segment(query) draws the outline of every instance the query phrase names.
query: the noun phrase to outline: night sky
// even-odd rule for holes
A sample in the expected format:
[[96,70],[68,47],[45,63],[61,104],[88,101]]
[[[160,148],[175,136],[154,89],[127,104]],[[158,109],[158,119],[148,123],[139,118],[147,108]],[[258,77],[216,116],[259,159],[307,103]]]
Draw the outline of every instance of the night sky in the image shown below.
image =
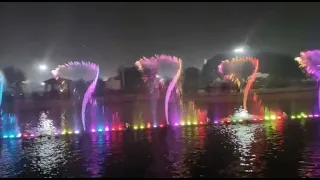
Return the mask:
[[130,66],[141,57],[164,53],[181,57],[184,62],[184,67],[193,66],[200,68],[205,58],[212,58],[216,53],[230,51],[239,45],[246,44],[255,51],[263,51],[282,52],[297,55],[302,49],[309,49],[320,48],[320,27],[319,23],[320,11],[320,3],[0,3],[0,54],[1,68],[11,64],[24,69],[29,79],[43,80],[50,76],[49,72],[41,77],[35,67],[40,63],[45,62],[52,68],[61,63],[77,60],[88,60],[98,63],[102,70],[102,75],[108,77],[116,75],[117,68],[121,65]]

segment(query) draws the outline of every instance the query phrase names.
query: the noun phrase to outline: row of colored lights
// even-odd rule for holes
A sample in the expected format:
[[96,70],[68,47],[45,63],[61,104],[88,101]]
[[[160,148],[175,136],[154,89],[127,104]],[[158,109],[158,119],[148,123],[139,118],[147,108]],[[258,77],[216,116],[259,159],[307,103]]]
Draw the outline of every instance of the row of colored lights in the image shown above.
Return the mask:
[[[233,123],[249,121],[253,122],[257,121],[270,120],[279,120],[284,118],[286,117],[273,115],[271,116],[266,116],[258,118],[258,117],[253,118],[248,120],[232,120],[229,118],[226,120],[219,120],[221,121],[216,120],[212,123],[216,124]],[[125,130],[127,128],[118,127],[120,128],[112,128],[106,127],[105,129],[101,128],[97,129],[91,129],[92,134],[93,133],[98,132],[119,131]],[[312,118],[316,118],[320,117],[320,115],[318,114],[311,114],[307,115],[304,113],[302,113],[298,115],[294,115],[290,116],[292,120],[293,119]],[[26,138],[31,137],[36,137],[36,135],[34,134],[25,134],[21,135],[21,133],[20,133],[16,135],[10,134],[12,135],[4,135],[3,138],[18,138],[22,137]],[[203,125],[207,123],[203,122],[193,122],[189,121],[187,122],[175,123],[174,126],[182,126],[199,125]],[[165,125],[161,125],[157,126],[157,125],[152,126],[149,124],[145,126],[144,125],[136,126],[138,125],[133,126],[134,131],[135,130],[142,129],[159,128],[157,127],[163,128],[164,126]],[[63,135],[80,134],[80,131],[77,130],[73,131],[64,130],[60,133],[54,133],[55,136]]]
[[310,114],[308,115],[304,113],[301,113],[297,115],[293,115],[292,114],[291,119],[299,119],[312,118],[316,118],[320,117],[320,115],[318,114]]
[[277,119],[279,120],[284,118],[283,116],[279,116],[271,115],[273,116],[268,116],[257,118],[257,117],[250,119],[246,120],[242,119],[236,120],[231,120],[230,118],[226,118],[226,120],[219,120],[221,121],[216,120],[215,119],[214,124],[217,124],[222,123],[220,124],[227,123],[233,123],[249,121],[253,122],[257,121],[270,120],[277,120]]

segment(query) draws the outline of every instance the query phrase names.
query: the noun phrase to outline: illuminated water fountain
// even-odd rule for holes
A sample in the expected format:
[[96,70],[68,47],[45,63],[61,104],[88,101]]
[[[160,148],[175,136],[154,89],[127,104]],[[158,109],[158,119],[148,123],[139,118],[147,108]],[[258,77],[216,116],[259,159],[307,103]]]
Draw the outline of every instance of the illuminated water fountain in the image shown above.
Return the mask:
[[[170,82],[167,89],[165,97],[165,111],[166,125],[179,123],[179,116],[177,113],[177,111],[172,113],[173,117],[169,119],[169,102],[171,101],[177,105],[181,104],[180,101],[180,95],[181,91],[177,85],[181,74],[182,68],[182,60],[174,56],[162,55],[155,55],[154,57],[148,58],[143,57],[135,63],[138,68],[143,74],[143,79],[145,83],[147,83],[151,97],[151,102],[153,117],[153,126],[157,126],[159,124],[159,120],[157,120],[156,107],[157,95],[160,86]],[[172,92],[174,92],[174,96],[172,96]]]
[[[61,77],[66,77],[72,79],[79,79],[78,75],[80,74],[82,76],[79,78],[83,78],[87,79],[88,73],[83,73],[85,72],[80,73],[78,72],[74,73],[66,72],[62,73],[63,70],[76,70],[79,68],[84,67],[94,72],[93,77],[94,77],[91,83],[87,89],[84,95],[81,110],[82,130],[86,131],[86,125],[87,127],[86,120],[86,111],[87,105],[90,101],[92,97],[92,95],[96,87],[97,82],[99,75],[99,66],[95,64],[90,62],[86,62],[82,61],[83,62],[74,61],[76,62],[70,62],[66,64],[60,65],[55,69],[51,71],[54,77],[57,79]],[[79,123],[76,123],[74,128],[75,133],[76,132],[80,131],[81,128],[76,126]],[[68,75],[63,75],[66,74]]]
[[49,119],[48,120],[48,115],[44,112],[43,111],[40,115],[39,121],[38,125],[34,134],[38,136],[52,136],[58,133],[58,132],[55,126],[54,125],[53,120]]
[[5,138],[10,138],[21,137],[21,136],[16,116],[12,114],[6,113],[2,110],[1,109],[1,113],[2,131],[2,137]]
[[317,80],[318,84],[318,111],[320,108],[320,88],[319,84],[320,76],[320,50],[311,50],[309,51],[301,52],[300,55],[301,56],[294,59],[299,63],[299,67],[302,69],[304,69],[307,74],[312,76]]
[[[253,67],[253,71],[249,78],[243,91],[244,95],[243,96],[243,106],[236,110],[234,114],[221,120],[222,123],[227,122],[227,123],[234,122],[250,121],[267,120],[271,120],[280,119],[284,118],[283,114],[278,112],[277,113],[270,111],[262,106],[261,100],[258,100],[256,92],[253,97],[254,102],[260,102],[257,105],[259,106],[257,114],[253,115],[248,112],[247,104],[249,92],[254,82],[258,72],[259,66],[259,60],[255,58],[248,57],[240,58],[236,57],[229,61],[229,60],[222,61],[222,62],[218,67],[218,71],[223,75],[225,79],[231,80],[232,82],[237,84],[240,89],[242,83],[245,83],[239,79],[243,79],[242,68],[243,64],[249,62]],[[219,121],[215,119],[214,123],[219,123]]]

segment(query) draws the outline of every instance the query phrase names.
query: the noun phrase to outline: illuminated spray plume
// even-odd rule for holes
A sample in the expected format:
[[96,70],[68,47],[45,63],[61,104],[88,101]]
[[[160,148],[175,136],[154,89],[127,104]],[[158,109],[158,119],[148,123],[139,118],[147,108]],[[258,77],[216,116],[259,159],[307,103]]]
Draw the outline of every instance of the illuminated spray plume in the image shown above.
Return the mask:
[[233,66],[239,63],[244,63],[249,62],[253,65],[254,69],[253,72],[244,89],[243,104],[244,111],[245,110],[247,110],[247,104],[248,94],[255,79],[259,68],[259,60],[256,58],[248,57],[240,58],[236,57],[238,58],[233,58],[232,60],[228,60],[222,61],[222,62],[218,67],[218,71],[222,74],[223,74],[225,79],[228,79],[240,86],[240,77],[232,71],[230,74],[226,74],[224,70],[224,67],[227,66]]
[[[182,61],[181,59],[174,56],[162,55],[154,55],[156,56],[150,58],[146,58],[144,57],[135,63],[138,69],[144,74],[143,79],[146,83],[151,85],[149,88],[150,92],[152,92],[162,84],[169,80],[170,80],[170,82],[167,89],[165,97],[165,115],[167,123],[168,125],[169,123],[168,106],[172,91],[177,87],[177,84],[179,80],[182,69]],[[178,98],[179,96],[180,98],[180,92],[181,92],[179,88],[176,88],[175,94],[176,92]],[[169,67],[165,68],[162,66],[168,64],[166,65],[170,64],[170,69]]]
[[38,135],[36,136],[41,136],[46,135],[51,136],[58,132],[57,131],[56,127],[54,125],[53,120],[49,119],[47,113],[43,112],[41,112],[39,120],[39,123],[36,129],[35,130],[34,134]]
[[[294,59],[299,63],[299,67],[302,69],[304,69],[306,73],[310,75],[315,77],[319,84],[320,76],[320,50],[311,50],[309,51],[301,52],[300,55],[301,56]],[[318,108],[320,108],[320,88],[319,86],[318,93]]]
[[81,111],[81,115],[82,123],[84,131],[86,131],[85,117],[85,113],[86,109],[88,103],[91,98],[96,86],[99,75],[99,66],[91,62],[86,62],[82,61],[80,62],[76,61],[74,62],[70,62],[66,64],[60,65],[55,69],[51,71],[51,72],[56,79],[58,79],[61,75],[60,71],[63,69],[70,69],[78,67],[85,67],[90,69],[94,71],[95,72],[93,81],[92,82],[89,86],[84,95],[82,105]]
[[0,107],[2,104],[2,100],[4,88],[5,79],[4,75],[0,72]]

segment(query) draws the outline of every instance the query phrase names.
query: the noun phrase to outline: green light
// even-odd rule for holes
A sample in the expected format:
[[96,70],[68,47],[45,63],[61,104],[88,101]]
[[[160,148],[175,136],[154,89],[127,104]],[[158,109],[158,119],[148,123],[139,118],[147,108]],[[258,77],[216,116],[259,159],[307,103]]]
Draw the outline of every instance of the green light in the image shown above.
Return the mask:
[[269,120],[270,118],[267,116],[264,117],[265,120]]
[[291,119],[295,119],[296,117],[295,116],[291,116]]
[[303,118],[299,115],[296,117],[299,119]]
[[233,122],[237,122],[237,120],[233,120]]

